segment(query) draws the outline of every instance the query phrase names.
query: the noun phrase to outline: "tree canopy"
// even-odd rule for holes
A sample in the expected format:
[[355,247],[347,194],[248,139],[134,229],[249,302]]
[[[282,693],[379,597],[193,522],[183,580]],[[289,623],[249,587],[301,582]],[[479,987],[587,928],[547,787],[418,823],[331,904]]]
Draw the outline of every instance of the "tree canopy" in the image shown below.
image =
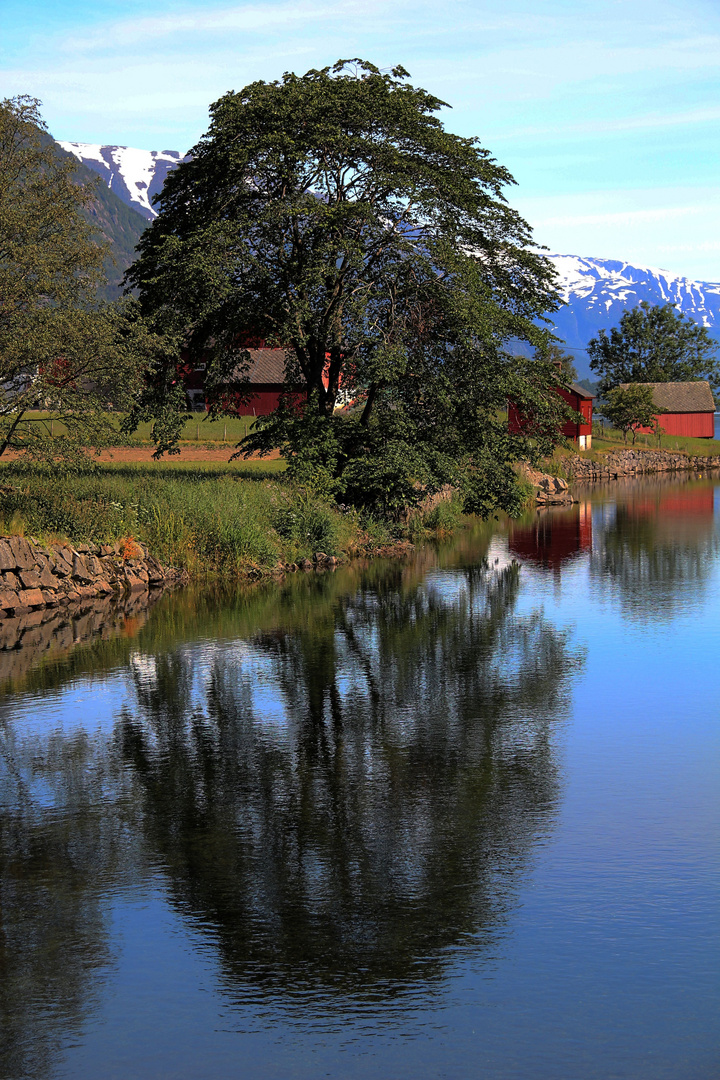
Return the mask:
[[624,313],[617,328],[602,330],[587,345],[591,369],[600,376],[599,393],[603,396],[622,383],[678,382],[707,379],[716,387],[720,381],[720,371],[716,358],[717,347],[707,329],[679,311],[671,304],[653,306],[643,301],[639,306]]
[[647,428],[654,434],[658,434],[662,431],[657,420],[657,416],[667,411],[664,407],[655,406],[651,387],[640,384],[632,384],[625,387],[618,386],[610,390],[602,409],[603,414],[612,426],[622,432],[625,443],[628,433],[632,432],[632,440],[634,446],[638,429]]
[[[102,267],[106,252],[84,214],[94,198],[94,185],[76,183],[76,162],[57,152],[41,118],[38,100],[23,96],[0,101],[0,455],[9,449],[54,456],[103,439],[106,425],[101,410],[109,405],[129,407],[132,392],[138,390],[145,354],[152,341],[132,311],[132,303],[109,305],[98,300],[96,291],[105,281]],[[49,417],[62,420],[68,434],[62,439],[49,439]],[[48,411],[48,420],[31,414],[39,408]]]
[[[530,227],[505,201],[504,190],[515,181],[475,140],[448,133],[436,115],[445,103],[411,83],[402,67],[385,74],[366,61],[354,60],[229,92],[211,107],[211,128],[167,181],[158,202],[159,215],[142,237],[139,258],[127,275],[157,329],[185,342],[191,354],[207,363],[206,387],[213,409],[220,410],[227,388],[243,389],[244,344],[259,340],[286,349],[286,385],[303,390],[304,406],[300,411],[291,400],[259,424],[241,449],[247,452],[281,446],[297,475],[320,477],[344,499],[392,508],[424,490],[462,479],[473,509],[511,508],[516,499],[512,461],[546,452],[556,439],[563,406],[551,389],[558,377],[552,363],[509,356],[505,344],[516,338],[537,349],[550,339],[536,321],[557,305],[553,266],[533,249]],[[156,415],[158,450],[172,449],[178,428],[172,414],[178,400],[176,364],[158,364],[135,417]],[[502,413],[510,397],[533,422],[521,434],[510,436]],[[340,399],[355,406],[346,416],[334,412]]]

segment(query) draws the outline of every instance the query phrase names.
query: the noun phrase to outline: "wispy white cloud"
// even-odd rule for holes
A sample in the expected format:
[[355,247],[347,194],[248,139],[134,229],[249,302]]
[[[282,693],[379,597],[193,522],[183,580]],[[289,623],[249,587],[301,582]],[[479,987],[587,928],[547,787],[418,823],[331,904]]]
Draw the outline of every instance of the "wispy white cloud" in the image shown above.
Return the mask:
[[720,120],[720,107],[704,107],[686,111],[666,113],[653,113],[637,116],[627,116],[604,120],[594,120],[576,124],[525,126],[503,131],[493,136],[496,142],[500,142],[522,138],[537,138],[549,136],[559,140],[574,140],[580,135],[645,132],[674,128],[715,124]]
[[344,2],[320,4],[307,2],[235,6],[228,8],[203,8],[135,19],[120,19],[88,33],[72,34],[62,38],[61,47],[64,52],[73,54],[120,49],[125,49],[129,46],[155,47],[160,40],[172,45],[179,37],[193,41],[196,48],[198,39],[205,36],[232,33],[264,33],[280,30],[291,30],[295,26],[322,23],[328,19],[347,18],[368,8],[350,0]]
[[595,226],[615,226],[654,222],[666,224],[670,219],[689,217],[717,212],[715,206],[692,205],[694,206],[672,206],[641,210],[624,210],[610,213],[563,215],[534,219],[535,229],[559,226],[566,228],[590,225]]
[[526,198],[521,192],[516,202],[523,216],[532,223],[537,242],[555,251],[626,260],[634,264],[662,266],[696,279],[714,281],[720,279],[720,267],[717,253],[720,247],[720,187],[679,186],[658,188],[625,188],[614,191],[600,190]]

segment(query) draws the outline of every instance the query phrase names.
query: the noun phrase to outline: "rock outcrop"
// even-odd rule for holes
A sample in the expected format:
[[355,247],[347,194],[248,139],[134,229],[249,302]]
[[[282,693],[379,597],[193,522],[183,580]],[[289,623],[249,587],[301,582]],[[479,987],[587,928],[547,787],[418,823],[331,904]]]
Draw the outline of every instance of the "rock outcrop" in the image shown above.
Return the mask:
[[535,497],[537,505],[569,505],[576,501],[570,492],[568,483],[565,479],[535,470],[526,463],[521,463],[518,472],[523,478],[535,488]]
[[662,450],[644,450],[628,448],[612,452],[595,461],[577,456],[568,459],[563,463],[566,470],[573,480],[582,482],[607,481],[638,475],[679,471],[689,471],[702,472],[720,469],[720,456],[694,456]]
[[123,596],[182,582],[186,578],[182,572],[161,566],[143,545],[129,539],[112,544],[51,544],[44,546],[24,536],[0,537],[0,620],[22,616],[39,609],[68,605],[100,597]]

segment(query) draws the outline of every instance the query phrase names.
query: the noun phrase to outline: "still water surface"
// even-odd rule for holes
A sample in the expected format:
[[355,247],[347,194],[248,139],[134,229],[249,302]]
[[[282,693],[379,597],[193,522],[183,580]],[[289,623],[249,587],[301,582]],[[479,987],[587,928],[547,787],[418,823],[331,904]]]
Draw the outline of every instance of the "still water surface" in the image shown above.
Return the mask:
[[400,1078],[707,1080],[720,1074],[718,916],[720,489],[703,480],[679,484],[651,482],[584,494],[579,506],[467,532],[402,564],[376,564],[230,595],[192,592],[165,598],[144,619],[102,616],[28,635],[24,647],[0,652],[0,1070],[3,1078],[188,1078]]

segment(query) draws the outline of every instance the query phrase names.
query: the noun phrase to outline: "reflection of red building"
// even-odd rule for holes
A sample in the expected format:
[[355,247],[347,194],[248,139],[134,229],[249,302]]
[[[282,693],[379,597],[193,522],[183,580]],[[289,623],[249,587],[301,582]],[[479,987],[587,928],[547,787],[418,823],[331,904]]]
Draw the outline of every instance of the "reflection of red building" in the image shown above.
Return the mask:
[[[565,423],[562,428],[562,434],[568,439],[575,442],[579,449],[590,449],[592,440],[592,403],[594,395],[576,383],[572,383],[568,388],[557,386],[556,391],[576,413],[580,414],[581,420],[572,420]],[[508,427],[511,434],[519,434],[526,425],[524,419],[514,404],[510,402],[508,406]]]
[[512,522],[509,536],[509,551],[520,560],[556,570],[570,559],[592,547],[592,527],[591,508],[589,503],[581,503],[566,509],[552,508],[541,510],[531,523]]
[[692,483],[684,488],[673,487],[669,492],[649,489],[623,504],[623,509],[627,518],[639,528],[651,525],[657,542],[667,543],[672,546],[695,545],[712,531],[714,523],[714,485],[710,483],[699,485]]

